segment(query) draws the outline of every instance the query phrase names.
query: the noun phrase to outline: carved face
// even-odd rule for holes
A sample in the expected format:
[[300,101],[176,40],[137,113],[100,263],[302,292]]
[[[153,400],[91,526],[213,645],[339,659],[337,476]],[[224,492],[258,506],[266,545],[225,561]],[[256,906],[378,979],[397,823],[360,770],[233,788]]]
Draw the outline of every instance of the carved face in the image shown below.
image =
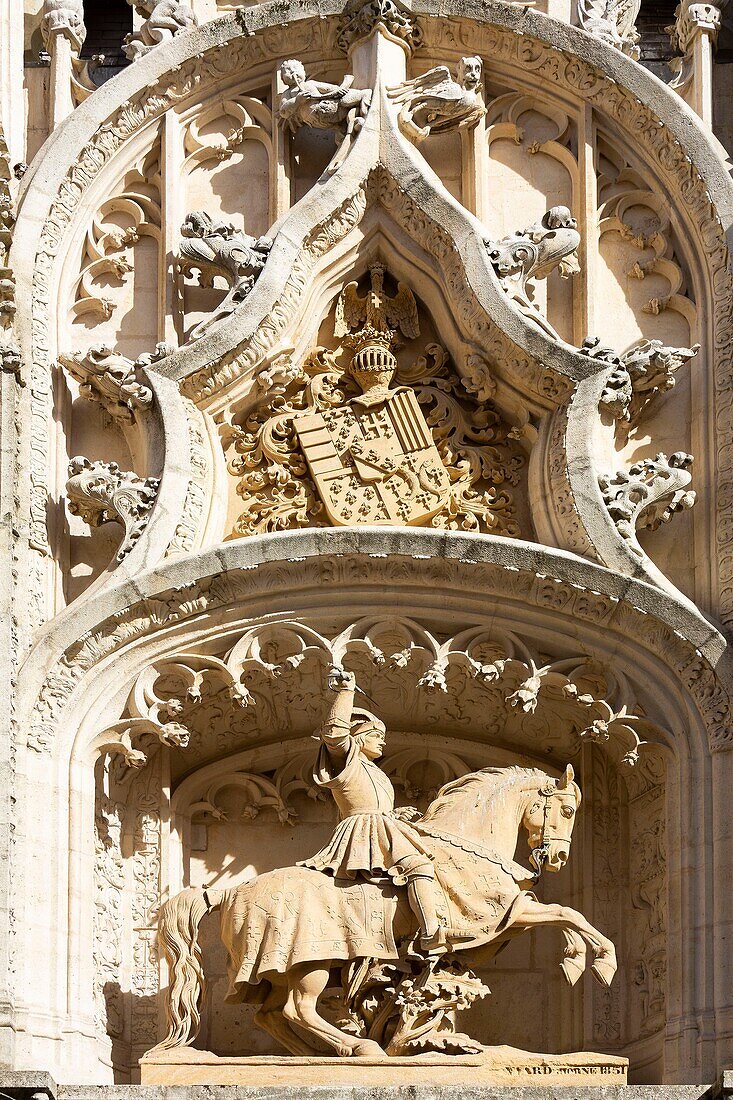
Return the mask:
[[295,59],[283,61],[280,67],[280,74],[284,83],[288,87],[294,87],[305,80],[305,70],[301,62]]
[[[569,857],[572,833],[580,800],[580,790],[575,782],[572,766],[568,765],[564,775],[557,781],[555,789],[550,792],[539,792],[530,801],[522,822],[527,830],[530,852],[541,848],[545,855],[542,867],[537,866],[538,870],[544,869],[556,873],[566,864]],[[533,864],[536,857],[532,856]]]
[[372,760],[377,759],[383,755],[386,739],[386,727],[380,722],[370,722],[359,725],[355,731],[355,736],[359,741],[362,753]]
[[472,56],[462,58],[458,67],[458,81],[466,88],[474,90],[480,85],[482,76],[482,62],[480,58]]

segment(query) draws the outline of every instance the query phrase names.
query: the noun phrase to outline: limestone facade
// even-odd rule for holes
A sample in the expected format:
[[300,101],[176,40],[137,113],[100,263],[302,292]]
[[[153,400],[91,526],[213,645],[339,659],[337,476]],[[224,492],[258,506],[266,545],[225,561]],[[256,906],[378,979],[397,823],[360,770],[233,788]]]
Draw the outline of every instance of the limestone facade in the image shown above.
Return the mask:
[[[443,0],[319,0],[239,6],[219,0],[128,0],[117,13],[122,64],[107,66],[87,45],[99,31],[98,0],[0,0],[0,283],[2,610],[0,945],[0,1066],[49,1071],[62,1085],[138,1083],[140,1059],[166,1035],[167,961],[155,938],[161,905],[185,888],[228,889],[310,857],[328,842],[338,817],[311,777],[330,668],[351,670],[389,732],[382,765],[401,803],[425,811],[443,785],[483,768],[539,769],[559,782],[570,762],[583,796],[567,866],[535,887],[540,900],[579,910],[615,944],[619,969],[611,985],[565,982],[558,933],[541,928],[514,941],[475,978],[492,991],[458,1009],[458,1025],[481,1043],[555,1055],[588,1050],[628,1059],[631,1083],[708,1083],[733,1061],[733,822],[733,658],[733,280],[728,241],[733,214],[724,96],[728,70],[715,52],[726,26],[723,5],[680,3],[671,30],[675,60],[666,84],[646,69],[639,3]],[[200,924],[206,981],[196,1048],[222,1058],[280,1054],[276,1039],[252,1026],[256,1005],[224,1003],[226,960],[215,914]]]

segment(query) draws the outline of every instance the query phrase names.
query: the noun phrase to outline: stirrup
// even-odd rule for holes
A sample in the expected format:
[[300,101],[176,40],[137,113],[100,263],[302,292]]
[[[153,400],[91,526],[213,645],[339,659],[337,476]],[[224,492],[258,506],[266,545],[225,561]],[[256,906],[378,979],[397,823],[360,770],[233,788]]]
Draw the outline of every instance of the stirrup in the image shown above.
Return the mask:
[[432,935],[421,935],[419,938],[419,946],[421,951],[428,956],[439,956],[447,953],[448,949],[444,927],[440,926]]

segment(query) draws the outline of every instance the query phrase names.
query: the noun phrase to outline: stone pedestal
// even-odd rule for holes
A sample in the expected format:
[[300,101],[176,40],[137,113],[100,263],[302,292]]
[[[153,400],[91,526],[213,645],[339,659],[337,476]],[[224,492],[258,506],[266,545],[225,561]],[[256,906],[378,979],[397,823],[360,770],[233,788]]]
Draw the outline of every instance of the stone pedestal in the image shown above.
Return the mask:
[[424,1055],[413,1057],[377,1059],[367,1057],[346,1059],[323,1057],[220,1057],[208,1052],[183,1047],[146,1055],[140,1062],[142,1085],[332,1086],[367,1087],[402,1086],[461,1086],[566,1085],[571,1086],[626,1085],[628,1060],[610,1055],[583,1052],[563,1055],[543,1055],[506,1046],[488,1048],[479,1055],[462,1056]]

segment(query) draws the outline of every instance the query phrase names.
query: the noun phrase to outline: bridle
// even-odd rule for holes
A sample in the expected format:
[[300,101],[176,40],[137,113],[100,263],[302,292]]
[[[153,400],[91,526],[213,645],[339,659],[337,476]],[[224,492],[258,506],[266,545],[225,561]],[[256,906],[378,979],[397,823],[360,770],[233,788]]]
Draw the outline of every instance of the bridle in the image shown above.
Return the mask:
[[545,864],[549,858],[549,842],[554,841],[560,841],[564,839],[547,833],[547,821],[550,799],[558,792],[556,787],[542,788],[537,792],[544,800],[542,826],[540,834],[540,842],[539,846],[531,850],[532,859],[537,869],[534,879],[539,880],[543,872]]

